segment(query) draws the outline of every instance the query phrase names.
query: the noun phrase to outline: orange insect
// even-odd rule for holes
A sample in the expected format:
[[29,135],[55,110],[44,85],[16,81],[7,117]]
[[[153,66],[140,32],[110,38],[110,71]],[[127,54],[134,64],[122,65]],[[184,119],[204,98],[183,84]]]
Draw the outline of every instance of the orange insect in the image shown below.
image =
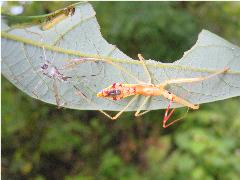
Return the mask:
[[[139,84],[130,84],[114,83],[110,86],[97,93],[97,97],[108,98],[114,100],[119,100],[130,96],[134,96],[124,108],[113,117],[108,114],[104,112],[105,115],[111,119],[114,120],[118,118],[137,98],[137,97],[141,95],[146,97],[140,106],[135,113],[135,116],[140,116],[150,111],[148,110],[141,112],[141,111],[151,96],[162,96],[170,100],[170,102],[166,110],[163,121],[163,127],[165,128],[171,125],[182,118],[175,120],[168,124],[166,124],[168,120],[173,113],[174,109],[173,109],[168,116],[168,111],[172,103],[175,102],[185,106],[194,110],[199,108],[199,105],[195,105],[180,97],[172,93],[165,89],[166,86],[170,84],[191,83],[205,80],[217,75],[224,73],[228,71],[228,67],[222,70],[208,76],[203,77],[189,78],[180,78],[167,80],[162,83],[158,84],[152,84],[152,79],[150,74],[148,70],[143,57],[139,53],[138,56],[143,66],[145,72],[149,79],[147,83],[141,81],[136,78]],[[135,75],[130,75],[133,76]]]

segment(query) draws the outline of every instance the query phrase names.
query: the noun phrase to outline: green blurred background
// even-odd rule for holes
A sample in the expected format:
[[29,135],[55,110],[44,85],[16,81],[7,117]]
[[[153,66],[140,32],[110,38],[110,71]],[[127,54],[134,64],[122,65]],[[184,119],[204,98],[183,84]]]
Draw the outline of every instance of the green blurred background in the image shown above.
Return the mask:
[[[167,129],[162,129],[163,110],[153,111],[143,117],[135,118],[133,113],[126,113],[117,121],[111,121],[101,114],[94,111],[81,111],[66,109],[58,109],[54,106],[35,100],[24,94],[2,77],[2,179],[85,179],[89,180],[94,179],[154,179],[197,179],[201,180],[222,179],[231,179],[236,180],[240,178],[240,97],[202,105],[199,111],[191,111],[185,119]],[[196,42],[198,33],[204,28],[218,35],[239,46],[240,42],[240,2],[92,2],[103,35],[111,44],[115,44],[124,52],[133,58],[136,58],[137,53],[142,53],[146,59],[160,59],[165,62],[172,62],[177,59]],[[23,8],[23,15],[36,15],[48,13],[71,4],[71,2],[3,2],[1,11],[10,13],[13,7]],[[178,109],[174,115],[175,118],[184,113],[185,109]]]

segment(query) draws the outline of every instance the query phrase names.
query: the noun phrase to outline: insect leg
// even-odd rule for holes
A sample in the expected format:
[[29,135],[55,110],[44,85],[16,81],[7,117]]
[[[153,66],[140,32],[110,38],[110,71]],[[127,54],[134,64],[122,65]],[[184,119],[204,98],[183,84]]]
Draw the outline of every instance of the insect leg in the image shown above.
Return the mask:
[[139,55],[138,53],[138,57],[142,64],[146,75],[148,76],[148,83],[150,83],[151,85],[152,81],[151,75],[149,71],[150,70],[148,70],[146,65],[145,60],[140,53]]
[[188,107],[192,109],[198,109],[199,107],[199,105],[197,105],[193,104],[182,98],[177,96],[177,95],[174,94],[169,92],[170,91],[168,91],[164,89],[162,89],[162,96],[163,96],[168,99],[171,100],[173,98],[174,98],[174,102],[175,102]]
[[136,118],[137,116],[141,116],[145,114],[151,110],[147,110],[140,113],[140,112],[145,104],[146,104],[150,97],[149,95],[148,97],[146,97],[141,105],[138,109],[135,114]]
[[[136,100],[139,95],[135,95],[131,100],[132,101],[129,101],[127,105],[119,112],[114,116],[109,115],[109,114],[102,110],[97,110],[109,118],[113,120],[117,119],[132,103]],[[73,87],[76,89],[76,93],[79,97],[80,96],[85,99],[88,103],[94,104],[96,103],[91,102],[79,89],[79,88],[74,85]]]
[[[36,93],[37,89],[38,91],[39,86],[43,84],[43,81],[39,80],[41,81],[38,81],[35,87],[33,88],[32,93],[38,98],[39,98],[37,94]],[[45,77],[44,80],[46,79]]]
[[114,120],[118,118],[131,104],[136,100],[139,95],[135,95],[131,100],[132,101],[128,101],[130,102],[119,112],[113,117],[112,116],[112,120]]
[[61,106],[60,105],[61,98],[60,100],[57,84],[56,79],[54,79],[53,82],[53,91],[57,106],[58,106],[58,110]]
[[135,95],[123,109],[114,116],[112,116],[105,112],[101,110],[98,110],[109,118],[113,120],[116,120],[129,106],[136,100],[139,95]]
[[[73,85],[73,86],[76,90],[76,95],[77,95],[83,98],[89,103],[95,104],[89,100],[86,96],[87,95],[85,95],[81,92],[77,86]],[[106,116],[111,119],[113,119],[113,117],[104,111],[102,110],[97,110]]]
[[161,86],[163,87],[169,84],[173,84],[188,83],[198,82],[201,81],[206,80],[213,77],[226,72],[230,69],[229,68],[225,68],[225,69],[218,71],[215,73],[208,76],[199,77],[193,78],[182,78],[172,79],[165,81],[158,86]]
[[141,81],[134,75],[126,69],[120,65],[117,64],[106,58],[97,58],[85,57],[81,57],[83,58],[79,58],[71,60],[70,63],[66,64],[65,67],[68,68],[73,68],[75,66],[84,62],[91,61],[95,62],[96,61],[102,61],[106,63],[110,64],[119,70],[128,75],[132,78],[137,82],[140,84],[146,84],[145,82]]
[[163,123],[163,127],[166,128],[175,122],[173,120],[170,124],[166,125],[166,124],[168,120],[171,116],[173,113],[175,109],[175,108],[171,110],[170,114],[168,116],[168,112],[172,103],[174,98],[172,98],[169,103],[164,115]]
[[165,112],[163,122],[163,128],[166,128],[170,126],[176,122],[184,118],[187,114],[189,110],[189,106],[188,108],[184,115],[181,117],[175,120],[174,120],[168,124],[166,124],[169,119],[173,113],[175,109],[175,108],[171,110],[171,111],[168,115],[168,112],[172,103],[174,100],[174,99],[173,97],[170,101],[168,106]]

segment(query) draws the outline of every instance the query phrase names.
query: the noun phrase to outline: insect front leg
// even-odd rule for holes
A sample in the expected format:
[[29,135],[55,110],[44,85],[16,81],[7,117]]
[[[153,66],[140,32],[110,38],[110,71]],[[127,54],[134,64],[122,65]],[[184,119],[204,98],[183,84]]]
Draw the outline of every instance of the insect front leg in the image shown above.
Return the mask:
[[150,73],[146,65],[145,60],[140,53],[139,55],[138,53],[138,57],[142,64],[146,75],[148,76],[148,83],[151,84],[152,84],[152,78]]
[[139,95],[135,95],[131,100],[132,101],[128,101],[130,102],[119,112],[114,116],[110,118],[113,120],[116,120],[129,106],[136,100]]
[[[102,110],[97,110],[106,116],[110,119],[115,120],[131,105],[137,98],[139,95],[135,95],[128,103],[123,109],[114,116],[109,115],[109,114]],[[78,87],[74,85],[73,87],[75,88],[76,92],[77,95],[80,96],[86,100],[89,104],[93,104],[96,105],[95,103],[90,101],[79,89]]]
[[146,97],[141,105],[138,109],[135,114],[136,117],[141,116],[149,112],[151,110],[147,110],[140,113],[140,112],[145,104],[147,103],[150,97],[149,95],[148,97]]

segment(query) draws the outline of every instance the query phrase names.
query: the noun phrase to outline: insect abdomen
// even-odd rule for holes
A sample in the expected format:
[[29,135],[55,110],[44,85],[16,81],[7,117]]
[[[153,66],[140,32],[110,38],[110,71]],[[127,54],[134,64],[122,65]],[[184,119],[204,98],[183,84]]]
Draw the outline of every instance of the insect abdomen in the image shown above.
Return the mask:
[[145,96],[160,96],[162,93],[161,89],[153,85],[137,85],[136,88],[136,94],[137,94]]

